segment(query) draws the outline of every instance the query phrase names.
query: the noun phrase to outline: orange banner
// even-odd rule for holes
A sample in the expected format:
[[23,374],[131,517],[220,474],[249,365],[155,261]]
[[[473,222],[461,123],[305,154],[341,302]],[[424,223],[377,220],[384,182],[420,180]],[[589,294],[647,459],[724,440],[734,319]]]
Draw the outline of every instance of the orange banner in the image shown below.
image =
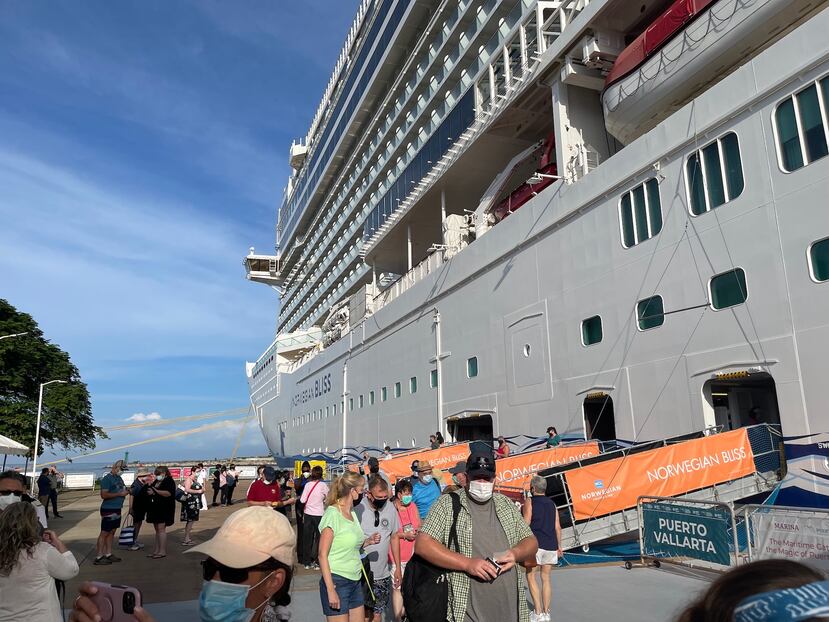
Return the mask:
[[393,482],[403,477],[411,477],[411,465],[414,460],[427,461],[435,468],[443,470],[453,467],[457,462],[466,460],[470,454],[469,443],[460,443],[455,445],[444,446],[434,450],[424,450],[420,452],[411,452],[404,456],[379,461],[380,469],[386,473]]
[[497,474],[496,479],[496,484],[519,488],[526,488],[532,475],[541,470],[570,463],[579,460],[599,455],[599,445],[597,441],[590,441],[583,443],[575,443],[503,458],[496,461]]
[[739,478],[756,471],[746,429],[733,431],[684,442],[583,467],[566,472],[565,476],[573,502],[573,509],[576,520],[593,518],[636,506],[639,496],[648,495],[669,497]]

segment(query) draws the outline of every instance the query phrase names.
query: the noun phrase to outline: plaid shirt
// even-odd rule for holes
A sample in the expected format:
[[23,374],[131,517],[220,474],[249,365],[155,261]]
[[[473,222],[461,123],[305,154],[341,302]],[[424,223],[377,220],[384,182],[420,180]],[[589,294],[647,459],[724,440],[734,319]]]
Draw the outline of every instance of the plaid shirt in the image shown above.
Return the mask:
[[[506,534],[510,548],[514,547],[523,540],[534,535],[513,502],[503,495],[495,493],[492,498],[498,518]],[[443,494],[436,501],[422,524],[420,531],[427,534],[447,547],[452,519],[452,502],[449,494]],[[449,571],[449,600],[451,604],[447,613],[447,620],[454,622],[462,622],[468,605],[470,592],[470,578],[465,572]],[[472,558],[472,533],[467,493],[463,491],[459,493],[461,508],[457,522],[457,531],[460,554]],[[525,570],[516,564],[515,571],[518,588],[518,613],[519,622],[529,622],[529,612],[525,595]]]

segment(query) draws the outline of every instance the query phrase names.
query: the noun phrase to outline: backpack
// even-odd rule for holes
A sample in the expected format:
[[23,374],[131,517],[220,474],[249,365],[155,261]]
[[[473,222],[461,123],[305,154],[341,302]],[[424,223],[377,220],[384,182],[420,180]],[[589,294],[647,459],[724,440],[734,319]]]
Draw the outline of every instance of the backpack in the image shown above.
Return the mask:
[[[407,564],[402,584],[402,592],[407,618],[410,622],[433,622],[439,620],[446,620],[449,603],[448,580],[449,571],[438,567],[427,561],[415,553]],[[453,514],[448,541],[448,548],[460,553],[457,532],[457,520],[461,507],[460,497],[455,493],[450,493]]]
[[226,483],[228,487],[231,487],[236,485],[236,480],[234,476],[229,473],[231,472],[227,472],[226,475]]

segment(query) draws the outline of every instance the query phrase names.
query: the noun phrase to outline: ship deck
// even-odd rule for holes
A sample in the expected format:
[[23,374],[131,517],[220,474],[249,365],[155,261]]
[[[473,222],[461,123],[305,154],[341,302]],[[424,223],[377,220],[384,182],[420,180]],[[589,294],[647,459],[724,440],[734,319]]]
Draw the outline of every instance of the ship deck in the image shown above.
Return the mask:
[[[161,560],[148,559],[145,552],[152,547],[152,530],[142,526],[139,540],[147,546],[143,551],[113,550],[124,561],[108,566],[93,566],[94,548],[99,528],[99,494],[73,492],[61,495],[60,511],[65,518],[50,520],[50,525],[76,557],[80,566],[80,575],[67,583],[65,606],[70,606],[82,581],[93,580],[134,586],[141,590],[147,610],[160,622],[198,622],[198,596],[201,586],[200,554],[182,555],[185,548],[180,545],[183,524],[178,522],[168,531],[168,556]],[[636,568],[627,572],[620,563],[559,568],[553,574],[553,609],[555,618],[563,620],[603,620],[611,617],[618,622],[665,621],[674,619],[680,609],[707,587],[709,577],[670,569]],[[319,573],[299,567],[294,578],[292,597],[292,622],[307,622],[323,620],[319,598]],[[193,531],[193,539],[199,543],[212,536],[230,513],[245,506],[242,499],[230,508],[212,508],[202,514]],[[240,492],[247,488],[244,481],[240,486]]]

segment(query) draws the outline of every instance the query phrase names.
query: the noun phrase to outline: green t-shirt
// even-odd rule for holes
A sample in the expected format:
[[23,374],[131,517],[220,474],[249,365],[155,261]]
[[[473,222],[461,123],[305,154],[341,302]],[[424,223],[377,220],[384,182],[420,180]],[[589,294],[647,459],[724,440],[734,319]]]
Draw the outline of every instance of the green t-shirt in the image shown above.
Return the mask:
[[352,520],[348,520],[343,516],[338,507],[332,506],[326,509],[319,526],[320,534],[328,527],[332,530],[334,537],[328,555],[328,561],[332,573],[354,581],[359,580],[362,574],[362,564],[359,551],[365,537],[355,513],[351,512]]

